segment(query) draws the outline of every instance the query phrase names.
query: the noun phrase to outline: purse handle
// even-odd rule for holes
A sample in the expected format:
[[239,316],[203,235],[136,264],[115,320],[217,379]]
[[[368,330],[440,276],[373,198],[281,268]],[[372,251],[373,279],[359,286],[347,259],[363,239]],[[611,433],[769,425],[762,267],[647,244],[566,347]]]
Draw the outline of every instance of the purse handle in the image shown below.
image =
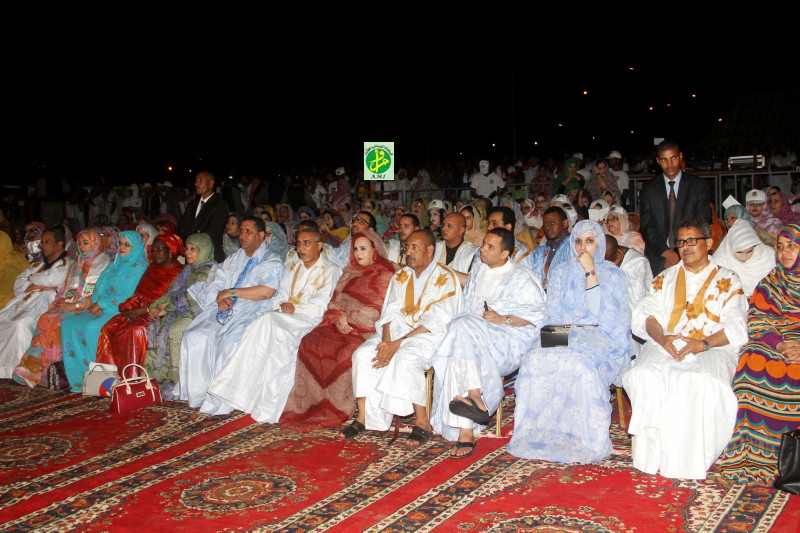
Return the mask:
[[111,371],[102,366],[102,364],[97,362],[94,362],[90,364],[89,369],[90,372],[100,371],[107,374],[112,373],[114,372],[112,371]]
[[[152,389],[153,387],[150,381],[149,375],[143,366],[136,364],[128,364],[123,369],[120,375],[120,379],[117,384],[115,384],[113,388],[125,385],[126,389],[126,392],[131,393],[130,385],[144,382],[147,389]],[[144,376],[127,378],[125,376],[125,372],[130,367],[138,367],[144,374]]]

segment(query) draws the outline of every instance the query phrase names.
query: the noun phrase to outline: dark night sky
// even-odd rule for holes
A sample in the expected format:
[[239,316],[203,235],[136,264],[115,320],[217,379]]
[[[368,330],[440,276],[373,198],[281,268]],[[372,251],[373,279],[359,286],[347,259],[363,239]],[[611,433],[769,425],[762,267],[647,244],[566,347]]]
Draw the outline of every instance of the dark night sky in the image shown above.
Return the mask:
[[455,160],[460,152],[471,158],[523,158],[533,151],[558,157],[574,150],[603,152],[614,148],[629,152],[647,147],[653,136],[673,136],[683,143],[697,141],[749,88],[717,75],[727,67],[718,61],[713,69],[687,61],[667,63],[651,55],[644,61],[606,58],[586,52],[581,58],[549,52],[515,37],[490,45],[428,38],[420,49],[412,39],[370,52],[357,38],[345,43],[326,33],[313,41],[251,38],[247,43],[202,46],[173,37],[156,51],[129,44],[103,48],[85,41],[45,50],[26,69],[23,100],[26,112],[25,142],[35,158],[46,154],[51,166],[89,183],[96,177],[157,179],[168,163],[180,169],[203,166],[223,173],[233,170],[271,172],[314,163],[336,166],[358,164],[363,141],[395,140],[399,165],[420,163],[427,159]]

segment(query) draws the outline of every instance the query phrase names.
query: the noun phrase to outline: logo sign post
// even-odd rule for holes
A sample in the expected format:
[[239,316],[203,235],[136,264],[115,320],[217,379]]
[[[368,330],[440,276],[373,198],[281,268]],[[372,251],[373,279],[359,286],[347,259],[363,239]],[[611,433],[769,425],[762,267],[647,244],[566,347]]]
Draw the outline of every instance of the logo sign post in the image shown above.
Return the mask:
[[394,180],[394,142],[364,142],[364,181],[374,180]]

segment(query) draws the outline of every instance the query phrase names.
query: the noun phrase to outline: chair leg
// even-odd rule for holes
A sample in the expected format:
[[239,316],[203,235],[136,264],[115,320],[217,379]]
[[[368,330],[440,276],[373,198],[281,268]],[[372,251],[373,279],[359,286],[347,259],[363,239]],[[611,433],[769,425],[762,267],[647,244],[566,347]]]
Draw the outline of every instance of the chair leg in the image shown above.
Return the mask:
[[393,418],[394,426],[394,430],[393,435],[388,444],[390,446],[397,440],[399,436],[400,422],[400,417],[394,414]]
[[622,387],[616,387],[616,393],[618,408],[619,415],[620,425],[623,429],[627,429],[626,415],[625,417],[624,395],[624,391]]
[[[432,411],[433,393],[433,379],[434,369],[430,367],[425,373],[427,393],[426,404],[428,415],[430,417]],[[400,417],[396,415],[393,416],[394,428],[393,436],[389,442],[389,445],[393,444],[399,437]]]
[[502,436],[502,430],[503,408],[503,398],[501,401],[497,409],[496,414],[496,424],[495,433],[497,437]]
[[432,412],[433,392],[433,379],[434,369],[430,367],[425,373],[426,378],[427,394],[427,403],[426,405],[429,418]]

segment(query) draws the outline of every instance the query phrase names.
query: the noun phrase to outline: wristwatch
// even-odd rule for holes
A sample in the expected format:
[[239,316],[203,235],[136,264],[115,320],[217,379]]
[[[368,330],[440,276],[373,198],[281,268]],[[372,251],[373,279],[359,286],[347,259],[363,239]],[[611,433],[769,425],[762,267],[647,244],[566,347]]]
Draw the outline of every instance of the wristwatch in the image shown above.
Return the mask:
[[237,290],[236,288],[232,288],[229,290],[231,298],[236,298],[237,296]]
[[708,351],[711,349],[711,345],[707,340],[703,339],[701,339],[701,343],[702,342],[704,346],[703,351]]
[[505,324],[510,325],[511,325],[512,321],[512,319],[510,315],[507,315],[505,319]]

